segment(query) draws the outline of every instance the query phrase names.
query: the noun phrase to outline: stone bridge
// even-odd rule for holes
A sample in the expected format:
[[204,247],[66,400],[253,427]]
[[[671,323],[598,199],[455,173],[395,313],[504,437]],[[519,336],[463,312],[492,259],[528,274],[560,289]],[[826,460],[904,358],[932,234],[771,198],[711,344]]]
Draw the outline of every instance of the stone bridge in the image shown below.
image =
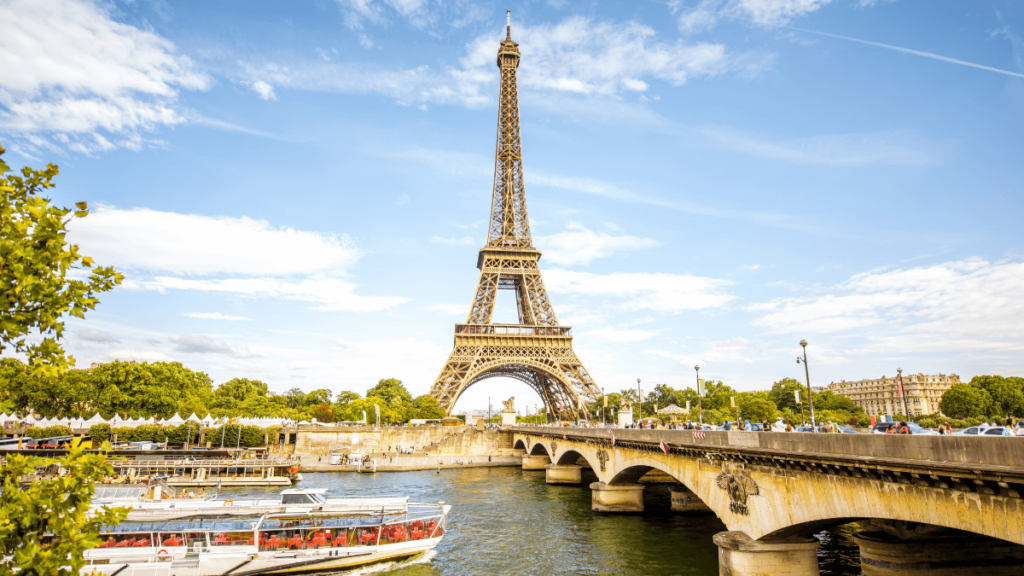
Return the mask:
[[537,427],[513,427],[513,448],[525,450],[523,469],[545,470],[548,483],[580,484],[584,468],[591,468],[598,481],[591,483],[593,510],[606,513],[643,511],[643,486],[637,480],[654,469],[674,478],[672,508],[682,511],[711,510],[730,530],[714,536],[720,551],[720,571],[722,575],[819,574],[813,534],[830,527],[857,521],[863,529],[855,538],[860,547],[863,575],[927,574],[974,575],[1024,574],[1024,439],[993,437],[707,432],[681,430],[576,429]]

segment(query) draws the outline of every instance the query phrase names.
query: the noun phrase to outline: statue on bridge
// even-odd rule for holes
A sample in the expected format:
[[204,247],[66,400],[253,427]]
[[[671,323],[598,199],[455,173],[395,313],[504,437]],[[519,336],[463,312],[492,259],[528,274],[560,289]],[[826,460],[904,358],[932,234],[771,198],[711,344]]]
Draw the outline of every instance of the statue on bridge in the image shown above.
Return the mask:
[[633,403],[627,398],[623,397],[620,401],[620,411],[632,411]]
[[515,412],[514,403],[514,396],[507,400],[502,402],[504,406],[504,411],[511,412]]

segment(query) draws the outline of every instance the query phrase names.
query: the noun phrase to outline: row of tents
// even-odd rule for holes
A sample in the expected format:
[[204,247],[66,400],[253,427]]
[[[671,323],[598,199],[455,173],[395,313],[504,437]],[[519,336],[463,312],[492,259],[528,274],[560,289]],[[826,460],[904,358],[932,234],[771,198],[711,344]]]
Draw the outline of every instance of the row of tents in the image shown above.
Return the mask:
[[214,417],[208,413],[205,418],[199,418],[195,412],[188,417],[183,419],[178,413],[167,419],[156,419],[152,417],[148,419],[138,418],[123,419],[118,414],[109,419],[104,419],[98,412],[89,418],[68,418],[38,419],[31,415],[24,417],[20,417],[15,414],[0,413],[0,426],[4,425],[9,422],[38,427],[67,426],[73,429],[86,429],[98,424],[109,424],[111,428],[124,427],[136,427],[142,425],[177,426],[190,422],[194,422],[203,427],[213,427],[230,424],[254,425],[263,428],[275,425],[291,425],[295,422],[287,418],[264,417],[249,418],[245,417]]

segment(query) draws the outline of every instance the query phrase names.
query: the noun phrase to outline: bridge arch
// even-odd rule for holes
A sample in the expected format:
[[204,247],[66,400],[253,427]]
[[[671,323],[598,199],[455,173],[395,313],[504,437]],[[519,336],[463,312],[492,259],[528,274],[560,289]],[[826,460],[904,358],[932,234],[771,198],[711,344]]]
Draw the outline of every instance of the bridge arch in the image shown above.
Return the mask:
[[593,468],[593,465],[588,457],[580,452],[572,449],[568,449],[558,455],[557,459],[554,463],[558,465],[577,465],[581,459],[585,462],[587,466]]
[[547,446],[541,441],[536,441],[529,447],[528,454],[535,456],[542,456],[540,455],[551,457],[551,454]]
[[525,443],[523,439],[520,438],[516,440],[514,444],[513,449],[518,449],[527,450],[528,448]]

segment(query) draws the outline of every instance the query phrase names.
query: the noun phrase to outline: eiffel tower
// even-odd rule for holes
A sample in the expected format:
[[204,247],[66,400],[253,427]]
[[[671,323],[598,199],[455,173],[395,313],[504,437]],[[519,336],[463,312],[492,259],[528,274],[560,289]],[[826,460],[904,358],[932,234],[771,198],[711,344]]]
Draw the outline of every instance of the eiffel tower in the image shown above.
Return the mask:
[[[430,391],[449,415],[461,394],[472,385],[491,377],[510,377],[530,385],[544,402],[549,420],[574,420],[590,417],[584,404],[599,401],[602,394],[572,349],[571,327],[559,325],[537,264],[542,254],[533,245],[526,205],[522,163],[516,73],[520,58],[518,44],[511,39],[509,22],[506,39],[500,44],[496,60],[501,76],[494,184],[487,244],[479,253],[477,266],[481,273],[467,322],[455,325],[454,349]],[[498,289],[515,291],[519,324],[491,324]]]

